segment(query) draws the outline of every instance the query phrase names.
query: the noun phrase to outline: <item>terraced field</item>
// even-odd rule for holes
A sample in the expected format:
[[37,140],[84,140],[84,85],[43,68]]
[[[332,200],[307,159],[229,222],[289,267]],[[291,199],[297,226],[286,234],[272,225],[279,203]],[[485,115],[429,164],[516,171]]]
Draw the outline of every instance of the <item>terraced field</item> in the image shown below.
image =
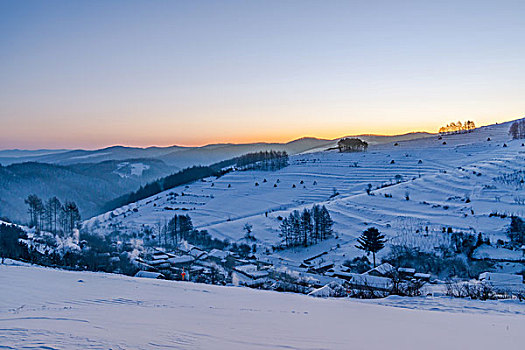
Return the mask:
[[[516,174],[525,167],[525,148],[519,140],[511,141],[507,134],[509,123],[482,127],[468,134],[446,135],[387,144],[371,145],[366,153],[341,153],[321,150],[291,157],[290,166],[275,172],[246,171],[230,173],[218,179],[212,178],[174,189],[94,218],[85,223],[87,227],[99,232],[107,233],[117,229],[122,232],[139,232],[147,227],[153,230],[177,213],[189,214],[198,228],[207,230],[216,237],[240,240],[244,234],[242,227],[247,223],[253,225],[253,232],[261,245],[272,245],[279,241],[279,216],[285,216],[292,210],[310,206],[317,202],[326,205],[333,217],[338,238],[324,243],[319,249],[331,248],[334,259],[343,259],[359,253],[354,247],[356,238],[363,230],[372,225],[378,227],[394,240],[400,237],[432,244],[446,238],[441,233],[444,226],[476,233],[481,232],[493,239],[502,238],[509,220],[489,215],[495,211],[525,216],[525,209],[521,198],[525,198],[525,187],[518,181],[504,183],[496,179],[503,174]],[[372,187],[371,196],[365,192],[370,183]]]

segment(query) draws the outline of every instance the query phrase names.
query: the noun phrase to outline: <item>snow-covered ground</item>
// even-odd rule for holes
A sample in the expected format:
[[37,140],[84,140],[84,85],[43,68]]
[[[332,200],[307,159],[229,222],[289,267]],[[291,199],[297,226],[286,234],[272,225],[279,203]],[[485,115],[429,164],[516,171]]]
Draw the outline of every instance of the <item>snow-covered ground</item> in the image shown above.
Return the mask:
[[525,342],[525,305],[516,301],[498,302],[481,302],[442,298],[407,298],[393,297],[376,301],[360,301],[353,299],[320,299],[302,295],[255,290],[235,287],[222,287],[182,282],[142,279],[108,274],[84,272],[70,272],[37,267],[0,265],[0,348],[5,349],[386,349],[522,349]]
[[[489,215],[494,212],[525,216],[525,186],[494,180],[499,176],[525,169],[525,148],[520,140],[510,140],[508,133],[510,122],[480,128],[470,133],[428,137],[419,139],[371,145],[367,153],[339,153],[335,151],[321,151],[295,155],[290,158],[290,166],[275,172],[248,171],[230,173],[218,179],[210,178],[185,186],[179,187],[88,220],[84,225],[102,234],[116,231],[137,233],[149,226],[154,231],[175,214],[189,214],[198,229],[207,229],[214,237],[238,240],[244,236],[243,226],[247,223],[253,225],[253,233],[260,244],[271,245],[279,242],[279,216],[285,217],[293,210],[311,206],[315,203],[326,205],[335,222],[334,230],[339,237],[298,253],[287,251],[280,256],[296,263],[316,252],[330,250],[331,259],[340,262],[350,257],[362,254],[355,247],[356,239],[366,227],[376,226],[393,241],[431,249],[443,243],[442,228],[447,227],[476,234],[480,232],[493,242],[506,238],[505,231],[511,219]],[[388,183],[393,185],[372,191],[372,196],[365,194],[369,183],[375,188]],[[334,190],[339,194],[333,198]]]

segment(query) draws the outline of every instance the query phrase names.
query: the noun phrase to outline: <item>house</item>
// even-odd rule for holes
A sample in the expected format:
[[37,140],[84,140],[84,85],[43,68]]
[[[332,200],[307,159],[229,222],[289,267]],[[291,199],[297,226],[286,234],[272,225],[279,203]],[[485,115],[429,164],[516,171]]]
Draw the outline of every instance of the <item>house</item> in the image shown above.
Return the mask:
[[509,290],[513,291],[518,290],[524,290],[525,288],[523,284],[523,277],[524,276],[520,275],[505,273],[485,272],[480,274],[479,279],[480,281],[485,282],[489,284],[496,289],[505,290]]
[[426,273],[415,273],[413,277],[416,279],[423,281],[430,281],[431,275]]
[[165,260],[169,258],[169,257],[166,253],[159,251],[155,251],[152,256],[152,260],[156,261],[159,260]]
[[150,265],[145,261],[141,258],[140,257],[136,257],[134,260],[138,267],[143,270],[147,270],[152,271],[150,270],[155,270],[155,267],[151,265]]
[[176,249],[178,254],[185,254],[189,255],[192,250],[194,249],[198,249],[202,251],[201,249],[191,244],[186,241],[183,241],[178,244],[177,249]]
[[347,281],[347,283],[351,288],[358,289],[366,289],[380,291],[387,291],[391,290],[392,286],[392,280],[389,278],[376,276],[365,274],[360,274],[345,272],[337,271],[333,273],[333,277],[339,278]]
[[207,255],[207,252],[197,247],[192,247],[188,252],[187,254],[191,256],[196,260],[202,259],[206,259]]
[[167,261],[172,267],[176,267],[178,268],[190,266],[194,261],[195,260],[192,256],[186,255],[182,255],[184,256],[179,256],[167,259]]
[[258,270],[256,265],[251,264],[247,265],[238,266],[234,267],[232,273],[232,283],[235,285],[242,285],[253,286],[261,284],[267,280],[268,275],[268,271],[264,270]]
[[225,262],[226,258],[230,255],[231,255],[231,252],[229,252],[217,249],[212,249],[208,254],[208,258],[212,261],[217,263],[221,263]]
[[166,277],[162,274],[157,272],[145,271],[139,271],[133,276],[136,277],[146,278],[155,279],[163,279]]
[[326,252],[323,252],[314,256],[303,260],[303,264],[307,265],[311,265],[312,261],[321,257],[329,253],[325,251]]
[[333,262],[323,262],[315,266],[311,266],[308,270],[308,272],[319,274],[322,274],[327,272],[333,269],[335,265],[334,264]]
[[364,273],[364,274],[373,276],[382,277],[386,277],[390,276],[396,272],[395,267],[388,263],[384,263],[380,265]]
[[416,271],[414,268],[401,267],[397,269],[397,270],[401,278],[409,278],[413,277]]

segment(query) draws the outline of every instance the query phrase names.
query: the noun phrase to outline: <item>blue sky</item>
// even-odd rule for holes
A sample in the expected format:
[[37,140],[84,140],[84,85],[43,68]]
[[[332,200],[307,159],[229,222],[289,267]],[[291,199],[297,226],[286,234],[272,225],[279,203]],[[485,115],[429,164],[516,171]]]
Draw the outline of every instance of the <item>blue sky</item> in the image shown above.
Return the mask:
[[393,134],[417,130],[435,131],[449,121],[472,119],[479,125],[522,117],[525,110],[525,1],[112,1],[0,1],[0,120],[6,131],[0,138],[0,148],[98,147],[115,144],[136,145],[195,145],[218,142],[283,141],[305,136],[334,137],[363,133]]

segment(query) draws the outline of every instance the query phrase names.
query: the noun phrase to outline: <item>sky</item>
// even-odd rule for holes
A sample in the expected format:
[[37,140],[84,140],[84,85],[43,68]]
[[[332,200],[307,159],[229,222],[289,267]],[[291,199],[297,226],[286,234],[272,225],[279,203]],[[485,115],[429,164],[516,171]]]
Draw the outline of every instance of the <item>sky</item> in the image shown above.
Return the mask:
[[447,122],[470,119],[481,125],[520,118],[525,115],[525,1],[306,1],[73,1],[0,0],[0,149],[23,148],[95,148],[117,144],[138,146],[197,145],[222,142],[287,141],[306,136],[329,138],[368,133],[389,135],[414,131],[436,131]]

